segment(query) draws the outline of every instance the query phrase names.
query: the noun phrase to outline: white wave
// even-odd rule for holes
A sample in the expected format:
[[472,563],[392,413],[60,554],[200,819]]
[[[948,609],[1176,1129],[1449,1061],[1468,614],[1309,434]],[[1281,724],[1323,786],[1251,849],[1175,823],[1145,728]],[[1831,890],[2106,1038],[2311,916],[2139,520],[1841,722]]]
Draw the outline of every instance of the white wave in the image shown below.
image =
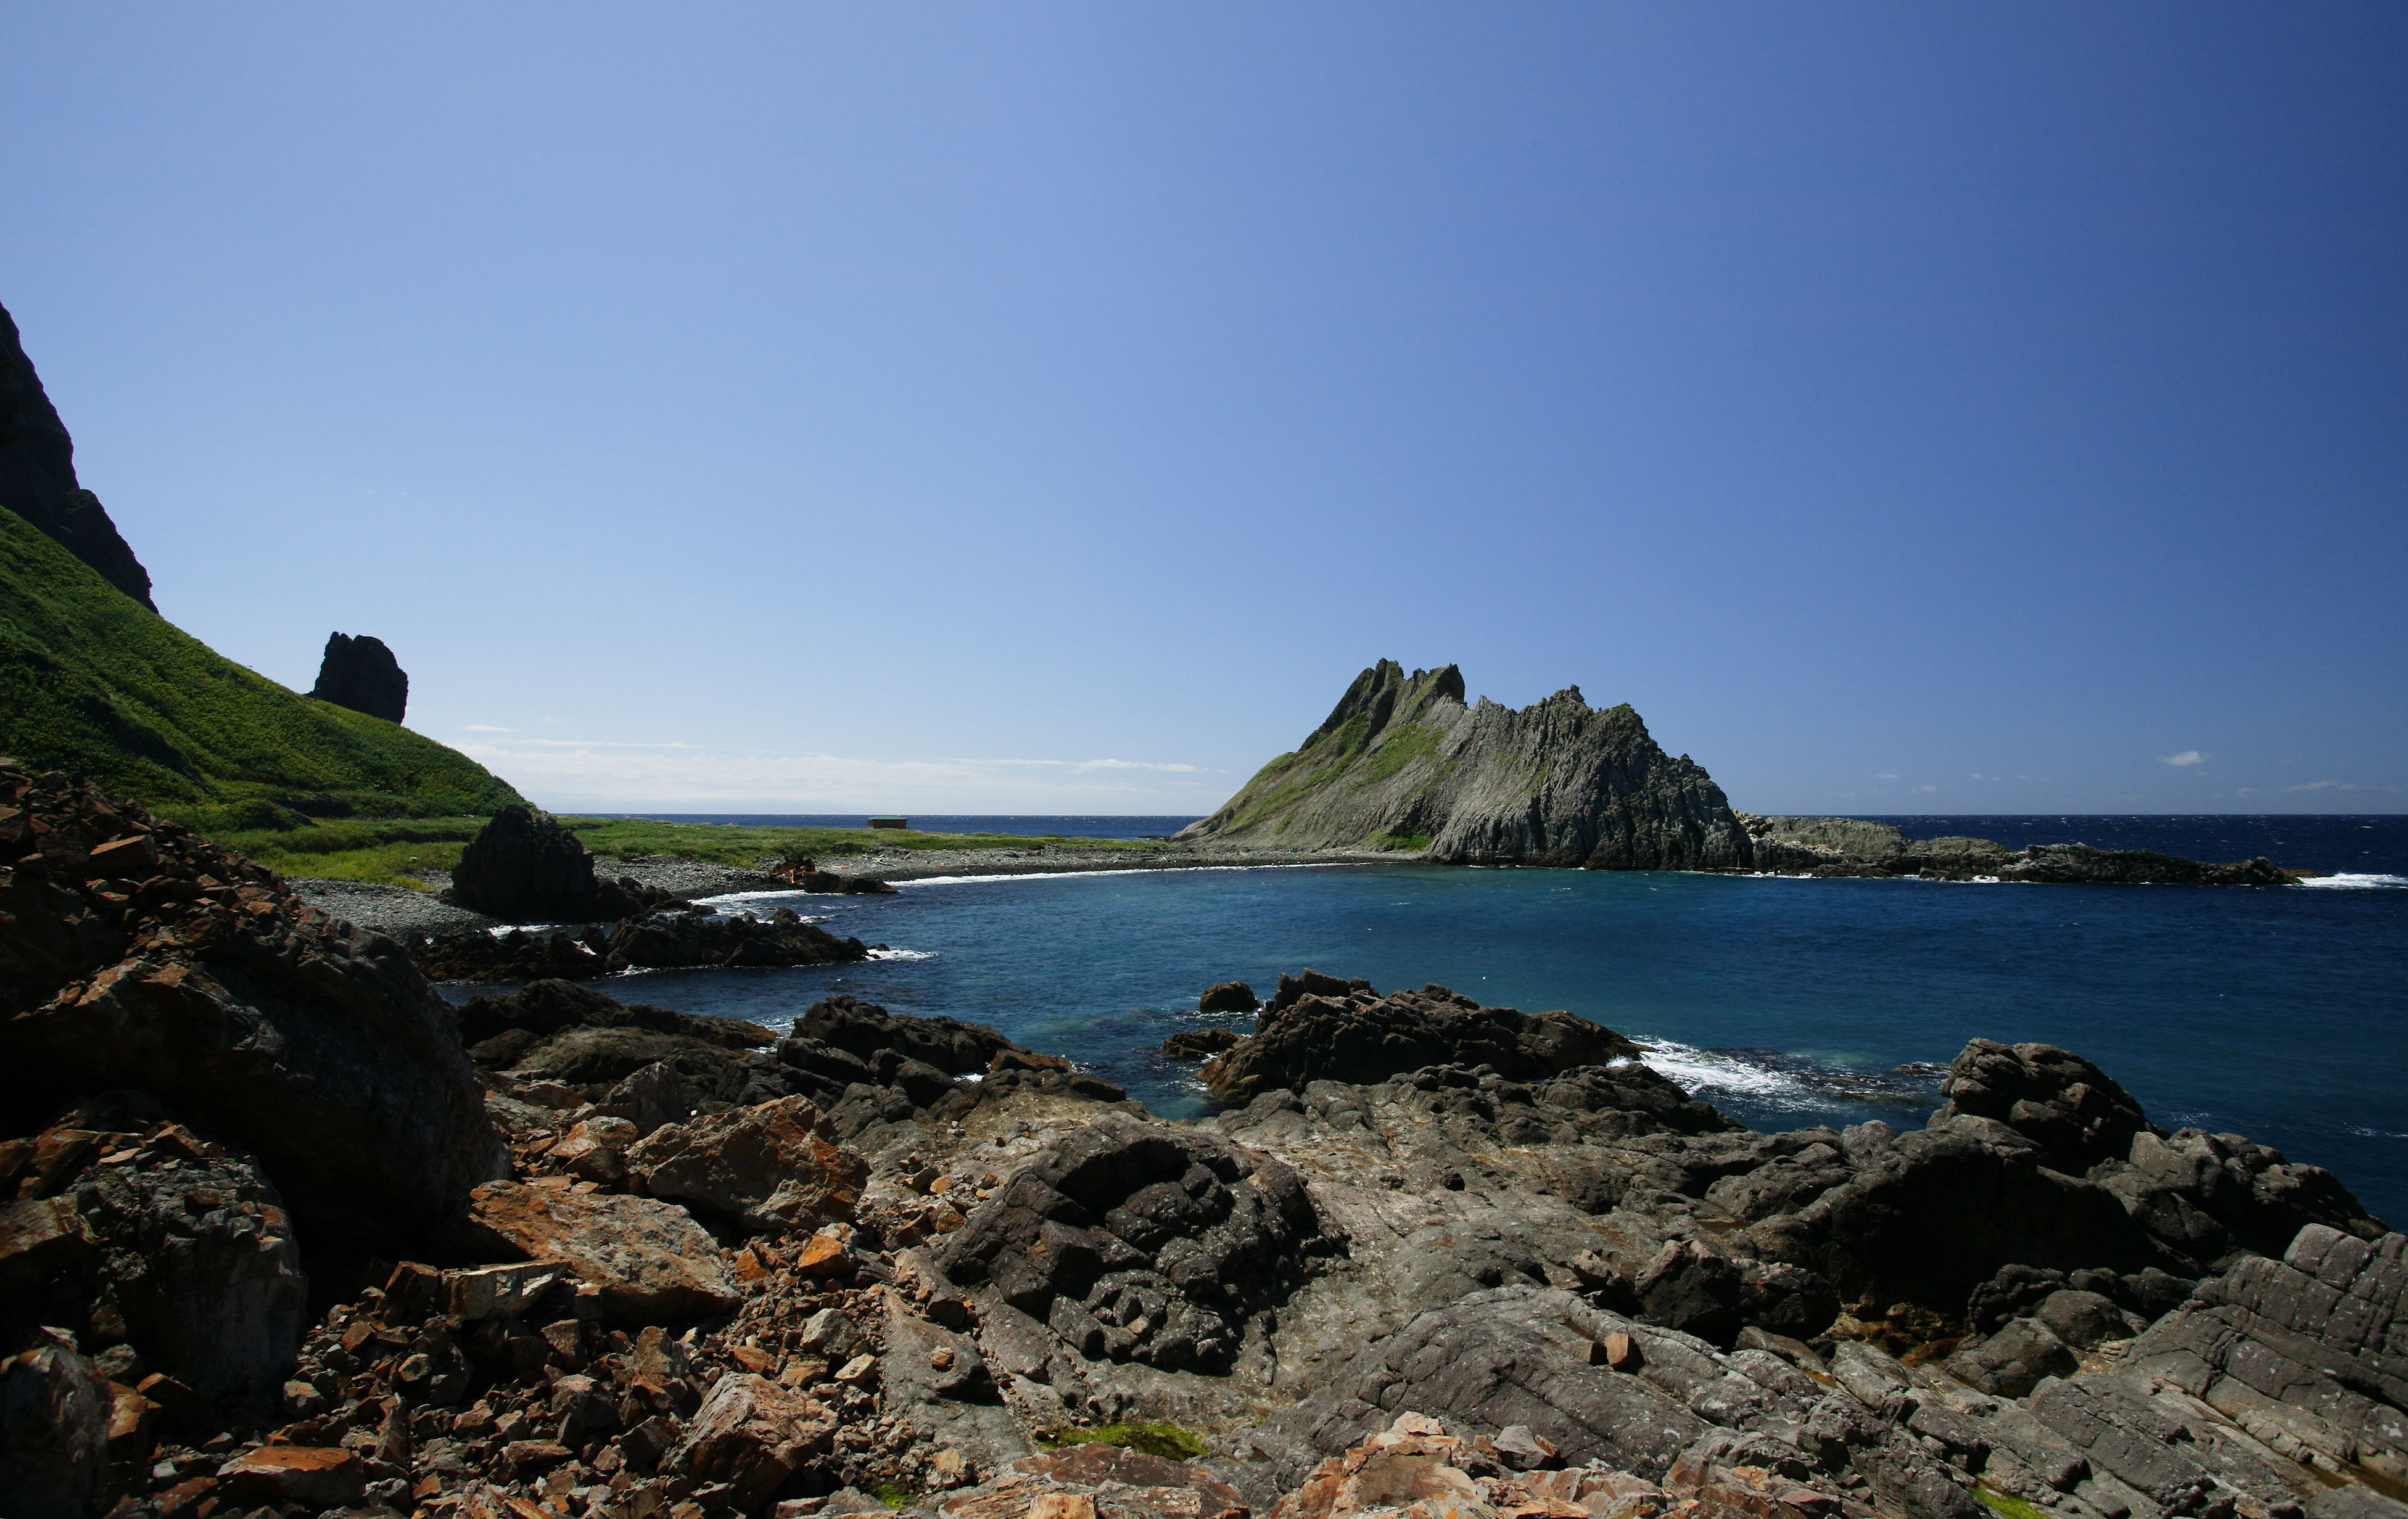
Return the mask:
[[868,952],[868,958],[873,961],[918,961],[932,960],[939,957],[938,952],[934,952],[902,949],[874,949]]
[[1764,1099],[1803,1096],[1805,1086],[1793,1076],[1729,1056],[1667,1040],[1634,1035],[1635,1041],[1648,1047],[1641,1062],[1697,1096],[1716,1091]]
[[690,899],[696,905],[711,906],[772,898],[793,897],[824,894],[807,894],[796,888],[789,887],[776,889],[743,891]]
[[2343,872],[2305,879],[2299,883],[2305,886],[2331,889],[2373,889],[2408,887],[2408,878],[2394,874]]

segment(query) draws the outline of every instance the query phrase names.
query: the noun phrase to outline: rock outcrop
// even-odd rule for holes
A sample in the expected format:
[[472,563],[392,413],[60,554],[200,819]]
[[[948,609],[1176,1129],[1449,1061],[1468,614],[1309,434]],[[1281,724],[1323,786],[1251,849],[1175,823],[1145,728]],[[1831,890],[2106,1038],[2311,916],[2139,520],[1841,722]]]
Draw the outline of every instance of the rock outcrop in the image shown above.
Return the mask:
[[149,576],[96,497],[79,484],[73,464],[73,443],[21,344],[19,330],[5,308],[0,308],[0,507],[5,507],[50,537],[128,596],[155,612]]
[[607,882],[596,878],[593,858],[576,836],[551,815],[522,805],[510,805],[496,812],[464,849],[443,899],[510,923],[580,923],[618,920],[666,898],[630,879]]
[[1374,1083],[1393,1075],[1444,1065],[1492,1068],[1510,1082],[1528,1082],[1640,1055],[1641,1046],[1590,1021],[1562,1010],[1527,1014],[1512,1009],[1482,1007],[1476,1000],[1436,984],[1381,996],[1307,969],[1300,980],[1283,976],[1280,992],[1253,1032],[1205,1067],[1203,1081],[1218,1101],[1241,1105],[1278,1086],[1300,1093],[1315,1081]]
[[1409,675],[1390,660],[1361,673],[1326,720],[1297,751],[1269,763],[1224,808],[1179,834],[1181,841],[1413,850],[1435,861],[1571,866],[1616,869],[1747,867],[1752,859],[1748,839],[1719,787],[1689,758],[1666,755],[1628,705],[1592,710],[1574,686],[1518,712],[1484,699],[1467,707],[1463,679],[1454,666]]
[[424,1228],[457,1215],[472,1187],[501,1173],[506,1160],[484,1112],[476,1077],[452,1031],[451,1013],[393,939],[359,932],[298,900],[273,873],[70,778],[0,767],[0,1053],[24,1111],[75,1092],[146,1091],[184,1121],[237,1143],[257,1157],[294,1208],[380,1235]]
[[391,651],[380,638],[366,635],[351,637],[336,631],[327,639],[316,682],[309,696],[396,724],[404,720],[409,682]]
[[1980,879],[2042,883],[2229,885],[2285,885],[2301,877],[2261,857],[2243,862],[2212,865],[2146,850],[2101,850],[2079,843],[2036,845],[2014,852],[1992,840],[1962,837],[1911,839],[1895,826],[1861,819],[1741,815],[1756,870],[1830,877],[1917,877],[1960,881]]

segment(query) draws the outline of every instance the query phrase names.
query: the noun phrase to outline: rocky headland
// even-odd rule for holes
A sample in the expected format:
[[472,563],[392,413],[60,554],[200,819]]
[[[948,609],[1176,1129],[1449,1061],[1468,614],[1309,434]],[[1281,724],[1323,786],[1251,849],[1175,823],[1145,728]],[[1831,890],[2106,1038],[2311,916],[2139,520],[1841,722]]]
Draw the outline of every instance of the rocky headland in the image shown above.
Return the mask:
[[1454,992],[1299,974],[1211,1068],[1233,1104],[1201,1123],[1161,1122],[1109,1083],[978,1024],[899,1016],[841,996],[805,1009],[791,1032],[632,1005],[560,980],[448,1009],[393,942],[311,910],[268,872],[67,778],[0,770],[0,1502],[11,1515],[421,1514],[466,1519],[682,1519],[914,1511],[935,1519],[1440,1515],[1476,1519],[2369,1519],[2408,1512],[2408,1248],[2329,1173],[2234,1136],[2162,1129],[2103,1071],[2060,1049],[1975,1040],[1956,1058],[1929,1125],[1754,1133],[1690,1097],[1612,1031],[1568,1014],[1484,1007]]
[[1594,710],[1575,685],[1519,711],[1484,699],[1467,707],[1463,679],[1455,666],[1410,673],[1385,659],[1357,676],[1330,715],[1296,752],[1271,760],[1227,805],[1177,835],[1180,844],[1388,852],[1437,863],[1577,867],[1595,869],[1670,869],[2055,882],[2282,885],[2300,877],[2262,859],[2215,866],[2144,851],[2102,851],[2073,843],[2010,851],[1987,839],[1911,840],[1890,825],[1842,818],[1764,817],[1735,811],[1706,771],[1686,755],[1668,756],[1628,704]]

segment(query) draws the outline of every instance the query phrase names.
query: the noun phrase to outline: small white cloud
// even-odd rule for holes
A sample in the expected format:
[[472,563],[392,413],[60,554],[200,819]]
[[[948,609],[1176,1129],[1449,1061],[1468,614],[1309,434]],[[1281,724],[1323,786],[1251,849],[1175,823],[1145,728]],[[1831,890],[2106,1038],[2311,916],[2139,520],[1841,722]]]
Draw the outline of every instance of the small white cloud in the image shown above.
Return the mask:
[[2178,767],[2188,767],[2202,764],[2210,757],[2196,750],[2189,750],[2172,755],[2159,756],[2160,762]]
[[517,731],[509,727],[480,724],[470,724],[465,725],[464,731],[479,733],[508,733]]
[[2309,793],[2336,790],[2343,791],[2355,791],[2363,789],[2358,785],[2328,780],[2321,780],[2316,781],[2289,786],[2283,788],[2286,793]]
[[1938,787],[1933,784],[1925,784],[1914,789],[1918,793],[1932,793],[1937,791]]

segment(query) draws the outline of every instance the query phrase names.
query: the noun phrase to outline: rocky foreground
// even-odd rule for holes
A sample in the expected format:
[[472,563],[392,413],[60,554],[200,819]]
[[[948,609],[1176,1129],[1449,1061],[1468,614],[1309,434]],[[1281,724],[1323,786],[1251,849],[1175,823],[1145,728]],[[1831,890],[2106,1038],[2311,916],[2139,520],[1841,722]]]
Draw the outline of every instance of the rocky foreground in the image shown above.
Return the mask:
[[448,1009],[393,943],[308,909],[265,872],[70,781],[0,769],[0,1514],[413,1514],[522,1519],[919,1512],[952,1519],[1414,1515],[1757,1519],[2249,1519],[2395,1514],[2408,1472],[2408,1247],[2331,1177],[2237,1137],[2160,1130],[2105,1073],[2061,1050],[1976,1041],[1956,1060],[1930,1125],[1754,1134],[1691,1098],[1584,1020],[1312,975],[1293,978],[1207,1076],[1240,1105],[1193,1125],[1161,1123],[1110,1084],[975,1024],[906,1018],[840,997],[807,1009],[791,1032],[630,1005],[561,980]]

